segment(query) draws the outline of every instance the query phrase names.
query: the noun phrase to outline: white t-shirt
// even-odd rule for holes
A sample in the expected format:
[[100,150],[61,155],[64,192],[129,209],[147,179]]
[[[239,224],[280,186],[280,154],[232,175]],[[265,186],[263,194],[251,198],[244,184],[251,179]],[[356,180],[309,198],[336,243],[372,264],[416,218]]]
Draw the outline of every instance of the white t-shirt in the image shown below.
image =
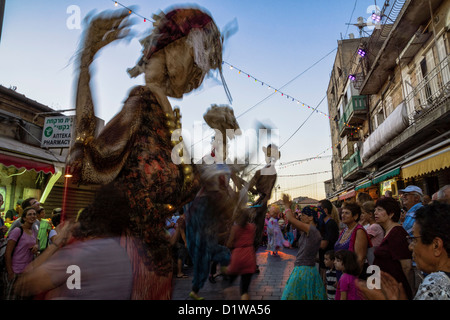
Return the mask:
[[57,233],[55,229],[51,229],[53,230],[50,230],[48,238],[49,240],[49,245],[53,243],[52,242],[51,238],[56,235],[57,235]]

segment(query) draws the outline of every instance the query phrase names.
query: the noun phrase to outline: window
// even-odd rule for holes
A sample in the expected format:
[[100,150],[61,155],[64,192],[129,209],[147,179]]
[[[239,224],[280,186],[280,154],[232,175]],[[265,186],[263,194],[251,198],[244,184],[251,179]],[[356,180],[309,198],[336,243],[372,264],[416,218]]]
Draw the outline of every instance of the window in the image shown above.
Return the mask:
[[394,109],[393,107],[393,103],[392,99],[393,100],[391,96],[388,96],[385,100],[385,109],[387,118],[391,113],[392,113]]
[[341,152],[341,156],[343,160],[346,156],[347,156],[349,152],[348,148],[347,144],[348,146],[347,136],[346,136],[342,139],[341,148],[340,146]]
[[385,119],[383,109],[384,108],[380,108],[378,112],[376,114],[377,123],[377,127],[378,127],[383,123]]
[[375,129],[379,127],[383,122],[385,118],[384,115],[384,111],[381,104],[379,104],[379,106],[375,109],[377,110],[373,115],[373,128]]
[[442,76],[443,84],[447,84],[450,80],[450,73],[449,60],[446,51],[446,47],[445,43],[444,36],[442,36],[438,39],[437,44],[437,51],[439,59],[440,66],[442,71]]

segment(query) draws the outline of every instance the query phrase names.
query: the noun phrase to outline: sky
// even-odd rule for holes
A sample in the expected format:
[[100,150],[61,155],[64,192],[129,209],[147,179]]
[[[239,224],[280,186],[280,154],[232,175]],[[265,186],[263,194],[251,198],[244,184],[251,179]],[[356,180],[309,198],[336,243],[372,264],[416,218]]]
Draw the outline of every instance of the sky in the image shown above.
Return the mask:
[[[150,32],[152,15],[177,5],[195,5],[208,10],[221,31],[230,25],[236,26],[236,32],[225,40],[223,56],[223,74],[233,99],[230,105],[219,78],[207,79],[200,89],[186,95],[181,99],[170,99],[172,106],[180,106],[186,145],[195,145],[191,151],[194,157],[209,148],[210,134],[202,116],[212,104],[231,106],[242,130],[248,132],[262,124],[272,129],[272,141],[280,146],[281,158],[277,164],[278,179],[272,201],[280,198],[282,193],[289,193],[292,197],[307,196],[318,200],[325,197],[323,181],[331,179],[331,158],[332,150],[326,93],[339,39],[347,39],[350,33],[359,38],[359,29],[348,23],[356,23],[359,16],[369,20],[377,0],[318,0],[314,1],[294,0],[206,0],[191,2],[152,0],[121,0],[117,8],[111,0],[56,1],[6,0],[5,14],[0,44],[0,84],[7,88],[16,87],[16,91],[56,110],[75,109],[76,59],[84,26],[83,19],[90,13],[99,13],[106,10],[121,10],[123,5],[132,9],[134,37],[108,46],[100,51],[93,65],[91,87],[94,98],[96,115],[107,122],[120,110],[131,88],[144,83],[143,76],[131,79],[125,71],[135,65],[141,55],[142,47],[138,41]],[[244,151],[253,150],[255,141],[251,141]],[[201,134],[196,134],[195,128],[202,128]],[[261,155],[256,160],[263,162]]]

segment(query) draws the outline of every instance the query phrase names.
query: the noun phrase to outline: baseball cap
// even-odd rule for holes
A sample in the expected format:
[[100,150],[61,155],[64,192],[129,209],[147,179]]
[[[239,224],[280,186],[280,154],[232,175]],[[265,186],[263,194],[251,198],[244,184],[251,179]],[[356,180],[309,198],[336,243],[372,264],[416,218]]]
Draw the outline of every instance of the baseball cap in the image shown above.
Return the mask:
[[418,193],[423,196],[423,193],[421,188],[413,185],[410,185],[405,188],[406,189],[399,190],[400,193],[403,193],[414,192]]

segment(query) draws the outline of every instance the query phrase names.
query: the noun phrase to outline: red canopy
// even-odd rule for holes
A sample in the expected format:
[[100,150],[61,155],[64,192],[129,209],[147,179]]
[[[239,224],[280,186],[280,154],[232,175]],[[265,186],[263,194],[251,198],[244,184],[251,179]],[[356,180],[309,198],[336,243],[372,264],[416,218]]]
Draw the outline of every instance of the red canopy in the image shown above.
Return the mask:
[[29,159],[22,158],[8,155],[4,154],[0,154],[0,163],[7,167],[12,166],[16,167],[17,169],[24,168],[28,170],[34,170],[37,172],[42,171],[45,173],[50,173],[54,174],[55,170],[54,165]]
[[356,195],[356,191],[354,190],[352,190],[342,195],[340,195],[338,199],[340,200],[344,200],[355,196]]

